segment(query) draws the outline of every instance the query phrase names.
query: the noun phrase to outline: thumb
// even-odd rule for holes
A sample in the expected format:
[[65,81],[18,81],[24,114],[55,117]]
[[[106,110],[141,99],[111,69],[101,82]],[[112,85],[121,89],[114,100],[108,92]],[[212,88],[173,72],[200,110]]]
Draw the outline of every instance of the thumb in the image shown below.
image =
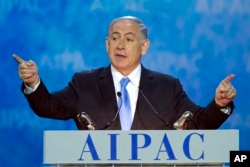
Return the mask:
[[30,61],[26,62],[26,64],[28,67],[35,66],[36,66],[36,63],[32,60],[28,60]]

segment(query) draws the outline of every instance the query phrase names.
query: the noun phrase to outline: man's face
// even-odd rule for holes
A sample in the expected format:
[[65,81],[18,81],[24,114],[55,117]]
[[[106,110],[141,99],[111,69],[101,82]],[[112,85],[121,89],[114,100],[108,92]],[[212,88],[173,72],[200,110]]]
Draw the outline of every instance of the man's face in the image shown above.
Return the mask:
[[116,22],[115,22],[111,28],[110,27],[109,35],[106,39],[106,47],[111,64],[120,72],[125,76],[132,72],[137,66],[140,62],[141,58],[141,56],[145,54],[149,45],[149,41],[147,40],[142,40],[139,25],[135,22],[131,20],[121,20]]

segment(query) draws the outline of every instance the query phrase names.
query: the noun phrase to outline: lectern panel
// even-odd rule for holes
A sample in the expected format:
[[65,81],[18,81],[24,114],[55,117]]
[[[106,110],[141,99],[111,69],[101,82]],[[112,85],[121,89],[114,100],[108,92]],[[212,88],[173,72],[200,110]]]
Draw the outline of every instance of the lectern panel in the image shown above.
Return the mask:
[[207,166],[211,164],[214,166],[221,166],[221,164],[229,162],[229,154],[231,150],[238,150],[239,147],[238,130],[185,130],[177,131],[173,130],[167,131],[158,130],[146,131],[140,131],[45,131],[44,138],[44,164],[67,166],[128,166],[166,166]]

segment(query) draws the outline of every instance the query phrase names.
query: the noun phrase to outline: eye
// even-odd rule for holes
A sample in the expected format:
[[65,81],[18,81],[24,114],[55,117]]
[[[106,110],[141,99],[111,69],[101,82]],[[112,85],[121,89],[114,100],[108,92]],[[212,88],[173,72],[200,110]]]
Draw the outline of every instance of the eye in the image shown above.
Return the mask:
[[126,41],[129,42],[133,42],[135,40],[131,38],[126,38]]
[[115,41],[118,40],[118,39],[119,38],[115,37],[110,38]]
[[115,35],[112,35],[111,38],[111,40],[115,41],[119,40],[119,36]]

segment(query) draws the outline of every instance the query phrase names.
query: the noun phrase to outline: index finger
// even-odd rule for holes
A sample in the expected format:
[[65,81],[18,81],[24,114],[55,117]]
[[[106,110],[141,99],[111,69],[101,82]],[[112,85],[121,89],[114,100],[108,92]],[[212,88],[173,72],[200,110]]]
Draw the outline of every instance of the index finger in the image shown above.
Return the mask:
[[235,74],[231,74],[227,76],[223,81],[225,83],[229,84],[231,80],[235,77]]
[[20,64],[24,62],[25,62],[22,58],[15,54],[12,55],[15,60]]

